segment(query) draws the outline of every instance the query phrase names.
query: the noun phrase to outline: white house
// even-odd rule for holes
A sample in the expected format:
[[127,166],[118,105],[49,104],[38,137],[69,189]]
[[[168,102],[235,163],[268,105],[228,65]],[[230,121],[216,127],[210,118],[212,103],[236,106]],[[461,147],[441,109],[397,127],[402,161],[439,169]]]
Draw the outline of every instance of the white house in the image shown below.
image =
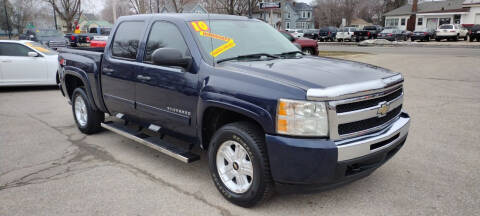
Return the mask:
[[407,4],[394,10],[390,11],[385,14],[385,27],[396,27],[400,29],[405,30],[411,15],[416,15],[415,25],[415,29],[421,30],[426,29],[436,29],[439,25],[446,24],[460,24],[467,25],[480,24],[480,0],[443,0],[429,1],[425,0],[418,2],[417,12],[412,12],[412,4]]

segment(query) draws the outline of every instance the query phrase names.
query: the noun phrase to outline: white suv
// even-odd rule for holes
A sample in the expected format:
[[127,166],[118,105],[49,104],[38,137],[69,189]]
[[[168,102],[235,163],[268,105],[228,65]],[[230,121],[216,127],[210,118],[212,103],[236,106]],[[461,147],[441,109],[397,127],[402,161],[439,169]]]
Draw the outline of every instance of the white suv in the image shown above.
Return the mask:
[[354,27],[345,27],[340,29],[339,29],[336,35],[336,39],[339,43],[341,41],[345,41],[347,40],[352,41],[352,37],[353,37],[355,31],[357,31],[358,30]]
[[458,24],[443,24],[438,27],[436,31],[435,40],[438,41],[443,40],[441,39],[453,40],[457,41],[460,38],[464,38],[462,39],[467,40],[468,30]]

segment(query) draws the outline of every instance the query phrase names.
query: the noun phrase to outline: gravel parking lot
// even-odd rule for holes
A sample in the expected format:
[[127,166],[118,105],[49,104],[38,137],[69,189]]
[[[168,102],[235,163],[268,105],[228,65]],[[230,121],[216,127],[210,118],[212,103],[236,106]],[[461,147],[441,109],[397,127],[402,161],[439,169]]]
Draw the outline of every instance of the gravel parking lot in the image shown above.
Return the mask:
[[[0,215],[330,215],[478,215],[480,211],[480,173],[477,168],[480,163],[480,71],[479,52],[472,49],[454,49],[447,48],[430,50],[421,48],[386,49],[372,48],[365,49],[352,47],[336,57],[370,63],[403,73],[405,77],[405,108],[412,117],[410,134],[404,147],[393,159],[368,177],[337,189],[309,194],[289,194],[276,196],[268,202],[253,209],[246,209],[229,204],[217,191],[208,173],[206,154],[202,154],[202,160],[191,164],[185,164],[113,133],[106,131],[86,137],[76,129],[70,107],[56,88],[9,88],[0,90]],[[338,47],[324,48],[325,56],[331,51],[339,51]]]

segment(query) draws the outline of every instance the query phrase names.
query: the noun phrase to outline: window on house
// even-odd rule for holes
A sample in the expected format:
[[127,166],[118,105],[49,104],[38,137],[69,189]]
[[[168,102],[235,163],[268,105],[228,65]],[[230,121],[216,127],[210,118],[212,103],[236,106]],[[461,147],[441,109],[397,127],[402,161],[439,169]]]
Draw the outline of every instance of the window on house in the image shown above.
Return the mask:
[[290,13],[287,13],[287,18],[290,18]]
[[461,22],[461,15],[457,15],[459,14],[455,15],[454,16],[454,24],[460,24]]
[[306,13],[308,14],[308,18],[312,17],[311,16],[311,12]]
[[447,24],[451,24],[451,18],[440,18],[439,21],[439,25]]
[[421,26],[422,24],[423,26],[423,18],[418,18],[417,23],[417,25]]
[[307,17],[306,16],[305,10],[304,12],[303,10],[302,17],[303,18]]
[[406,19],[404,18],[402,18],[401,21],[401,25],[404,26],[405,26]]
[[386,19],[385,24],[386,27],[394,27],[398,26],[399,20],[398,18],[388,18],[390,19]]
[[288,22],[286,22],[286,29],[289,29],[290,27],[290,23]]

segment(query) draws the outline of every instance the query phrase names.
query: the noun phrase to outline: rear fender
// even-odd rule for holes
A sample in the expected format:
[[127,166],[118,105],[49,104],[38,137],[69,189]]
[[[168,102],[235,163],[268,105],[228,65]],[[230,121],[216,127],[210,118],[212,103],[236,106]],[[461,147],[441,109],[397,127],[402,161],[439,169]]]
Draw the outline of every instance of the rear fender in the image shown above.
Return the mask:
[[[87,94],[87,96],[90,102],[93,106],[93,109],[96,110],[98,109],[97,104],[96,104],[91,90],[91,86],[87,75],[86,72],[83,71],[75,67],[72,67],[66,66],[62,82],[64,83],[65,87],[66,87],[65,77],[68,75],[70,75],[76,77],[80,79],[84,85],[85,90]],[[68,96],[68,98],[70,101],[73,99]]]

